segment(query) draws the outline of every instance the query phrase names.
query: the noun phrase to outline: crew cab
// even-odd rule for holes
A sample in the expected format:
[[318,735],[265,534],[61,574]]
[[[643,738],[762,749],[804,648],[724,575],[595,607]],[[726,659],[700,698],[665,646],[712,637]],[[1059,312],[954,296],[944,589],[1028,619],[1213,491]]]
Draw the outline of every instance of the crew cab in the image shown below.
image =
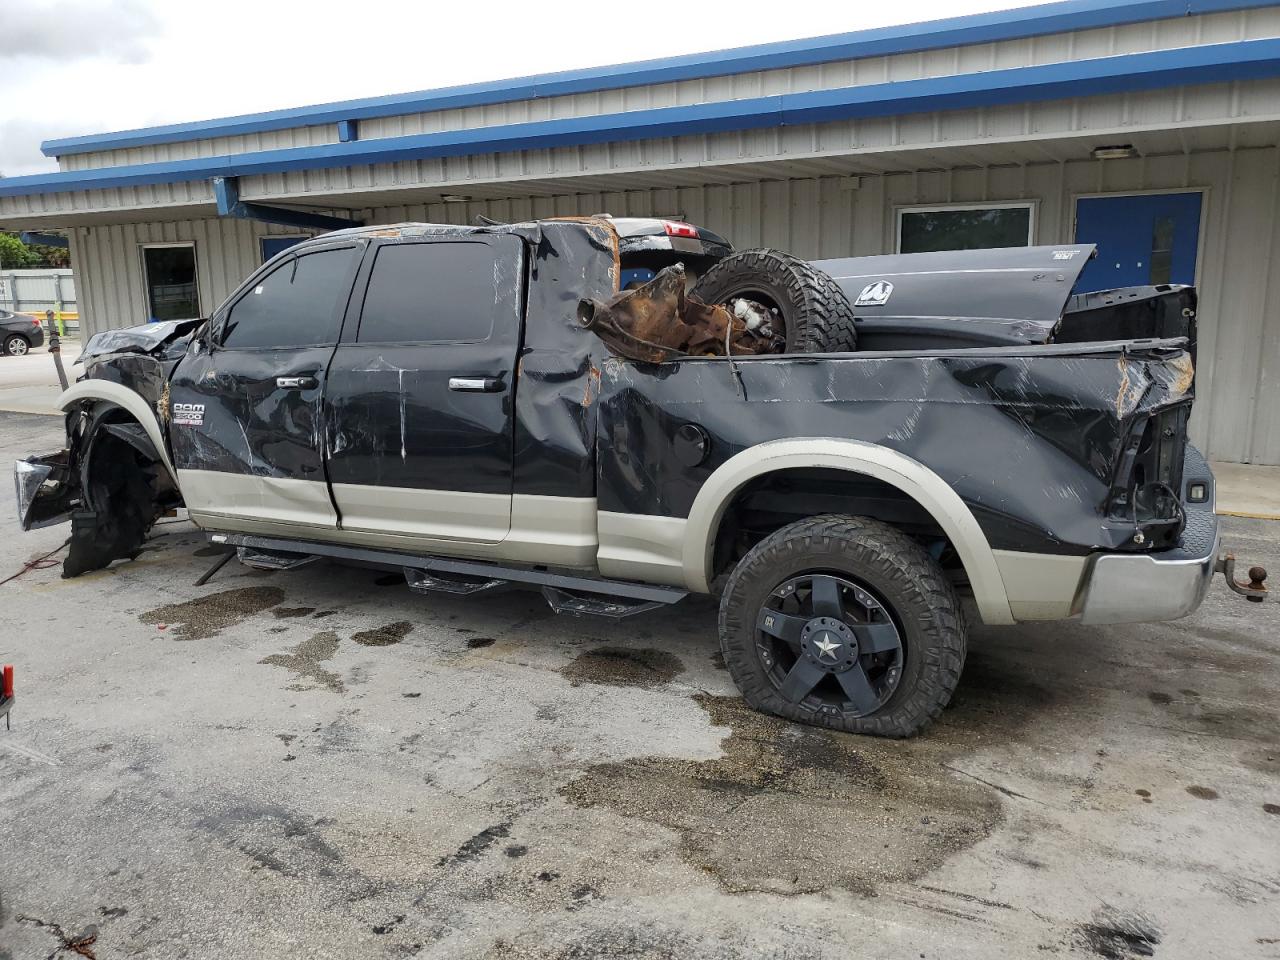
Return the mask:
[[[1112,338],[1078,343],[1071,330],[1099,329],[1100,300],[1068,302],[1088,245],[806,263],[768,250],[731,254],[726,243],[681,247],[655,239],[641,262],[630,260],[617,223],[605,217],[469,227],[408,224],[333,232],[292,247],[255,271],[208,319],[104,332],[85,345],[86,374],[59,400],[67,415],[67,449],[16,464],[22,526],[72,520],[67,576],[136,554],[156,516],[175,507],[246,563],[286,569],[320,557],[402,570],[412,590],[476,595],[517,584],[541,589],[557,611],[622,617],[696,593],[720,596],[719,638],[728,668],[752,707],[856,733],[909,736],[940,714],[965,664],[967,600],[986,625],[1076,617],[1093,624],[1180,618],[1197,609],[1219,564],[1213,474],[1185,436],[1193,394],[1194,291],[1183,287],[1116,295],[1117,302],[1140,300],[1141,338],[1123,336],[1139,320],[1114,319]],[[696,352],[653,341],[696,315],[714,332]],[[627,235],[697,239],[697,227],[629,221]]]

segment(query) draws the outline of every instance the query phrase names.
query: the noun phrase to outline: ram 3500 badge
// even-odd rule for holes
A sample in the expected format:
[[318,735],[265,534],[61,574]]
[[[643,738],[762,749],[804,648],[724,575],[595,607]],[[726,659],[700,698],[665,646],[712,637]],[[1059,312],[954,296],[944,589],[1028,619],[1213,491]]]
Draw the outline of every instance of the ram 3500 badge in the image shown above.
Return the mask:
[[[1185,436],[1194,388],[1195,290],[1165,286],[1071,296],[1091,247],[1013,249],[807,262],[768,249],[732,253],[722,239],[683,223],[599,218],[476,227],[405,225],[329,233],[291,248],[257,270],[207,319],[100,333],[85,346],[86,373],[59,401],[67,416],[67,449],[16,465],[23,527],[72,519],[66,576],[134,555],[159,513],[182,505],[193,521],[250,565],[286,568],[320,556],[401,568],[412,590],[476,595],[517,583],[542,590],[556,610],[620,617],[701,592],[720,595],[719,639],[731,674],[753,707],[854,732],[909,736],[939,714],[954,690],[966,657],[965,597],[985,624],[1078,617],[1088,624],[1178,618],[1197,609],[1219,564],[1213,474]],[[1265,595],[1260,569],[1250,584],[1229,583],[1254,600]]]

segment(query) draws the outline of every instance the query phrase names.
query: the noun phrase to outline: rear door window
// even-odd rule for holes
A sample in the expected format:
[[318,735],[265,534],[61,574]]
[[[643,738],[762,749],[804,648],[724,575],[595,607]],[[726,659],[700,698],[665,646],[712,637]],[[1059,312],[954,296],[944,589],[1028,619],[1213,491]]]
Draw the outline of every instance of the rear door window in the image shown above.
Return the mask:
[[357,253],[354,246],[309,253],[287,261],[261,279],[231,307],[224,328],[221,345],[231,348],[267,349],[317,345],[336,342],[341,318],[340,306],[344,306],[353,280],[351,274]]
[[481,342],[491,338],[499,307],[493,246],[483,242],[424,242],[382,245],[377,251],[361,314],[358,343],[417,342]]

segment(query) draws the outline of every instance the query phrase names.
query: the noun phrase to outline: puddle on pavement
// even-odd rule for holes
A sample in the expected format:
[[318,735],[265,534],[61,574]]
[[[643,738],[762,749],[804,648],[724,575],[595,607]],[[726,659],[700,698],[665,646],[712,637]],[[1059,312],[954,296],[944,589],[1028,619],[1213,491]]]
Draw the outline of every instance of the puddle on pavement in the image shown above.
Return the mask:
[[562,669],[561,673],[575,685],[589,683],[622,686],[654,687],[668,683],[684,670],[683,663],[675,656],[665,651],[649,648],[599,647],[580,654]]
[[174,640],[196,640],[214,636],[223,629],[237,624],[254,615],[281,603],[284,598],[284,590],[273,585],[230,589],[179,603],[165,605],[140,614],[139,621],[149,624],[167,624]]
[[903,742],[860,737],[799,725],[753,711],[737,697],[694,696],[716,726],[730,728],[720,758],[702,761],[652,756],[594,766],[560,789],[561,795],[577,806],[605,808],[628,818],[645,820],[677,831],[683,859],[714,877],[729,892],[763,891],[788,894],[843,888],[870,894],[881,884],[918,878],[988,835],[1002,817],[1001,796],[993,787],[947,769],[990,739],[1007,738],[1026,726],[1032,713],[1055,700],[1051,692],[1014,675],[995,671],[993,664],[974,656],[954,706],[922,736]]
[[344,686],[339,675],[323,668],[320,664],[334,658],[340,642],[337,633],[326,631],[314,635],[291,649],[288,653],[274,654],[263,659],[258,663],[283,667],[295,673],[294,682],[289,685],[290,690],[309,690],[318,685],[339,693],[343,692]]
[[408,621],[396,621],[365,631],[354,633],[351,639],[358,644],[365,646],[384,646],[396,644],[405,638],[413,629],[413,624]]

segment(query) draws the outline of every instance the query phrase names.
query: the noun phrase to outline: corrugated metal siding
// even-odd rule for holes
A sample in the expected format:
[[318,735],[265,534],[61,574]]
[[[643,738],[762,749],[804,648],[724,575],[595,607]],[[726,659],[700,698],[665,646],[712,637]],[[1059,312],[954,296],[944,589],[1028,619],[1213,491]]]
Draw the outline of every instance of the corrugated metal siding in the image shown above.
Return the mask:
[[196,251],[197,283],[202,313],[209,314],[260,261],[259,237],[270,235],[295,235],[306,232],[241,219],[212,219],[78,227],[69,232],[73,266],[80,296],[81,323],[86,336],[107,329],[123,327],[145,322],[148,312],[143,285],[143,270],[140,247],[147,243],[194,242]]
[[[1181,47],[1280,36],[1280,6],[1185,17],[1016,40],[865,59],[599,92],[367,120],[360,125],[362,139],[396,136],[764,96],[1071,61]],[[73,170],[175,160],[337,142],[336,124],[253,134],[73,155],[59,158],[60,170]]]
[[[381,207],[360,213],[368,223],[416,221],[470,223],[478,214],[509,221],[561,215],[679,215],[727,235],[738,247],[779,246],[811,259],[883,253],[893,249],[897,206],[956,202],[1027,200],[1037,203],[1036,240],[1040,243],[1068,242],[1073,238],[1074,204],[1079,195],[1157,190],[1202,189],[1205,195],[1199,268],[1201,280],[1199,400],[1192,426],[1194,440],[1215,459],[1280,464],[1280,419],[1266,414],[1280,403],[1280,149],[1273,148],[1103,162],[1090,161],[997,166],[861,177],[855,190],[845,178],[830,177],[454,203]],[[132,324],[144,316],[139,243],[183,239],[197,242],[202,306],[208,313],[258,262],[257,237],[285,230],[238,220],[199,220],[75,229],[71,246],[89,330]]]
[[[566,180],[590,175],[662,173],[681,168],[697,168],[700,174],[714,176],[715,166],[788,160],[843,160],[848,168],[876,164],[876,153],[1009,144],[1015,152],[1009,159],[1042,159],[1052,155],[1052,139],[1074,136],[1128,136],[1145,129],[1189,129],[1238,119],[1253,122],[1280,119],[1280,79],[1173,89],[1153,94],[1115,95],[1006,107],[921,114],[675,138],[394,163],[355,168],[339,168],[241,178],[242,196],[286,198],[331,193],[374,193],[418,184],[466,193],[468,185],[540,179]],[[912,166],[936,166],[925,153]]]
[[[1280,78],[994,108],[931,113],[675,138],[294,172],[240,178],[241,196],[247,200],[300,201],[330,205],[377,205],[377,195],[421,187],[468,194],[486,186],[508,194],[524,192],[523,182],[544,182],[530,192],[575,192],[590,188],[574,183],[588,177],[625,177],[638,184],[657,184],[682,171],[687,179],[733,182],[786,175],[761,170],[744,175],[743,166],[783,163],[811,165],[814,173],[875,172],[955,165],[957,150],[974,152],[964,162],[985,162],[981,152],[1000,151],[1000,161],[1027,163],[1082,155],[1088,148],[1063,142],[1065,138],[1088,136],[1093,144],[1113,137],[1129,143],[1150,130],[1165,150],[1192,150],[1198,138],[1238,120],[1230,138],[1238,146],[1272,145],[1280,115]],[[166,209],[168,216],[183,215],[182,207],[203,207],[193,215],[204,215],[214,199],[208,182],[92,190],[34,196],[0,197],[0,221],[18,222],[43,215],[78,217],[127,210]]]

